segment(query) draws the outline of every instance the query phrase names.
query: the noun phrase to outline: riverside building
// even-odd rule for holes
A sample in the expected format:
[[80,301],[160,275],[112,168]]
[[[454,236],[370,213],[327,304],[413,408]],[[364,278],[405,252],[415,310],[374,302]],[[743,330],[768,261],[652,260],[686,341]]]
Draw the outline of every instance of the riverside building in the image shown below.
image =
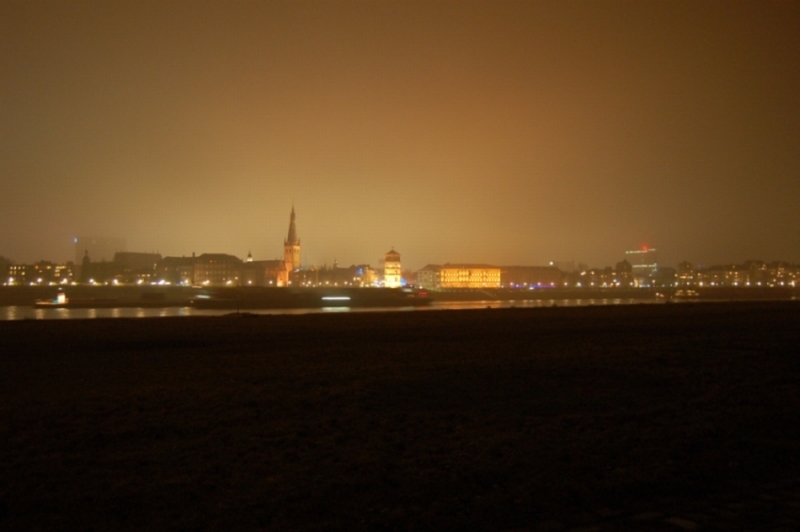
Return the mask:
[[448,263],[443,265],[427,265],[421,270],[417,272],[417,282],[421,287],[429,289],[474,288],[501,288],[501,267],[482,264],[452,264]]
[[400,258],[400,254],[392,248],[392,249],[384,255],[384,286],[388,288],[397,288],[401,286],[402,282],[402,274]]

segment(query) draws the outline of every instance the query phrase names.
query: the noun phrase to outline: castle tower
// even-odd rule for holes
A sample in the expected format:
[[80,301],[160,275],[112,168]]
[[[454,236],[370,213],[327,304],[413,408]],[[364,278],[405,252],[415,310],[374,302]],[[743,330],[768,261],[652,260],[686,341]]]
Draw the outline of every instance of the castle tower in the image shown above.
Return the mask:
[[286,271],[291,272],[300,268],[300,241],[297,235],[294,206],[293,206],[291,211],[288,235],[284,242],[284,262]]
[[401,271],[400,254],[398,253],[392,248],[392,250],[385,254],[384,261],[384,286],[387,288],[397,288],[401,286]]

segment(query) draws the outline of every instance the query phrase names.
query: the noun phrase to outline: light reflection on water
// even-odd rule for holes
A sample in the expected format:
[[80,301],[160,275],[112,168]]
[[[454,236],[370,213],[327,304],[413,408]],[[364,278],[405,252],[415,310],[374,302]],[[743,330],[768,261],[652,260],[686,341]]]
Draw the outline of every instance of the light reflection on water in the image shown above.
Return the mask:
[[[395,311],[423,311],[495,308],[535,308],[559,306],[568,307],[644,304],[660,304],[662,300],[650,299],[605,298],[601,299],[533,300],[502,301],[494,300],[472,301],[437,301],[426,307],[384,307],[366,308],[332,307],[301,309],[259,309],[242,311],[250,314],[277,315],[297,315],[313,313],[380,312]],[[236,313],[228,309],[220,310],[196,309],[192,307],[144,308],[124,308],[72,309],[64,308],[44,309],[27,306],[0,306],[0,320],[17,320],[32,319],[39,320],[62,319],[134,318],[161,317],[218,316]]]

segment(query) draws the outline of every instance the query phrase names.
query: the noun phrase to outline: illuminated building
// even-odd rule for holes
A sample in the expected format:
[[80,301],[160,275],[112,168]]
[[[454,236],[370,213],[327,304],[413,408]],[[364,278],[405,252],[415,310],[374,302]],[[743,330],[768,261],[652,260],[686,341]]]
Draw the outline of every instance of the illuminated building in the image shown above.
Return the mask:
[[196,284],[201,285],[223,286],[226,285],[239,285],[241,277],[242,268],[243,264],[242,260],[232,255],[224,254],[203,254],[196,258],[194,265],[194,279]]
[[11,285],[20,285],[28,283],[28,275],[29,265],[21,264],[12,264],[8,266],[8,277],[7,282]]
[[440,271],[440,286],[443,288],[482,288],[486,287],[497,288],[501,287],[501,271],[499,267],[479,264],[445,264]]
[[417,282],[421,287],[431,289],[470,288],[499,288],[501,284],[501,268],[482,264],[448,264],[442,265],[428,265],[421,270],[417,272]]
[[572,285],[577,288],[600,288],[615,287],[618,280],[616,271],[610,267],[604,268],[596,268],[586,269],[579,272],[574,272]]
[[289,273],[286,268],[284,260],[275,260],[253,261],[252,257],[248,256],[249,260],[243,264],[242,273],[242,286],[286,286]]
[[401,286],[402,282],[402,274],[400,256],[393,248],[384,255],[384,286],[388,288],[397,288]]
[[695,280],[697,273],[693,264],[687,261],[683,261],[677,265],[676,284],[678,286],[692,286],[695,284]]
[[71,282],[73,278],[73,263],[69,262],[65,264],[55,264],[49,261],[40,261],[33,264],[8,264],[7,269],[4,273],[2,280],[2,284],[13,285],[46,285],[65,284]]
[[648,280],[654,272],[658,269],[656,249],[644,247],[640,250],[625,251],[625,259],[631,264],[633,276],[638,286],[649,286],[650,282]]
[[366,287],[375,286],[378,281],[378,274],[376,270],[367,265],[356,266],[354,281],[358,286]]
[[777,287],[784,286],[795,287],[800,276],[800,266],[784,262],[778,262],[766,263],[762,261],[749,260],[742,264],[715,265],[708,267],[701,267],[695,268],[690,262],[683,262],[678,265],[676,283],[679,286],[718,287]]
[[749,272],[746,267],[739,265],[717,265],[697,271],[697,280],[699,286],[746,286],[749,278]]
[[30,266],[28,273],[29,279],[32,283],[41,284],[63,284],[72,281],[72,264],[61,265],[55,264],[49,261],[40,261]]
[[800,278],[800,266],[783,262],[772,262],[764,267],[765,274],[764,278],[768,279],[768,284],[775,286],[796,286],[797,282]]
[[157,281],[162,282],[179,285],[196,285],[194,279],[196,258],[194,254],[190,257],[166,257],[159,261],[156,267],[155,277]]

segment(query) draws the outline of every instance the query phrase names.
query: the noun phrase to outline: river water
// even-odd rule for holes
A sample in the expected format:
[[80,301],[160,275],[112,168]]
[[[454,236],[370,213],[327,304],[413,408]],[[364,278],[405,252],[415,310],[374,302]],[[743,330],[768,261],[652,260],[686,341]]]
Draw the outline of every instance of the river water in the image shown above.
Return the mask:
[[[533,300],[501,301],[436,301],[425,307],[356,308],[344,307],[331,307],[300,309],[260,309],[242,311],[252,314],[277,315],[297,315],[315,313],[382,312],[399,312],[493,308],[530,308],[551,307],[555,305],[568,307],[572,306],[650,304],[663,303],[661,299],[603,298],[599,299]],[[140,308],[77,308],[73,309],[63,308],[44,309],[27,306],[0,306],[0,320],[13,320],[34,319],[38,320],[61,319],[135,318],[209,316],[221,316],[234,313],[229,309],[221,310],[196,309],[192,307]]]

